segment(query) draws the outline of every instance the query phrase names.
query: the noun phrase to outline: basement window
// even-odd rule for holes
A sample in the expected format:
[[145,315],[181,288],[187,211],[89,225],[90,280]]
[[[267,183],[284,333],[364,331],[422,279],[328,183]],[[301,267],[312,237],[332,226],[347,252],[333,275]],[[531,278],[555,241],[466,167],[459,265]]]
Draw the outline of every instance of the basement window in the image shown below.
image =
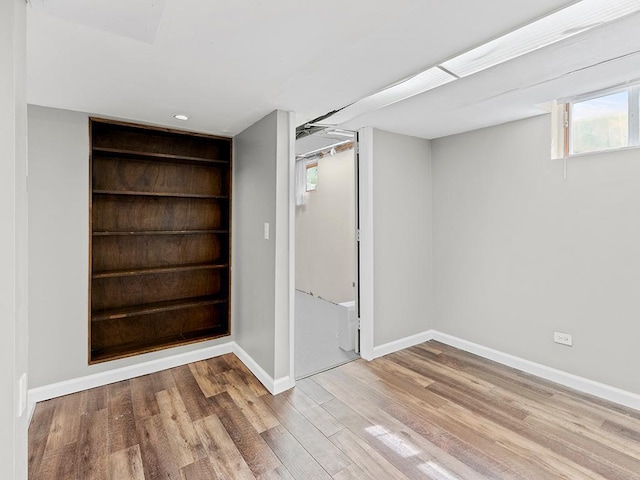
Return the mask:
[[594,93],[573,98],[557,103],[554,115],[554,158],[559,158],[596,152],[608,151],[639,146],[640,142],[639,109],[640,84],[633,85]]
[[318,181],[318,165],[317,161],[315,162],[311,162],[306,165],[306,192],[314,191],[317,189]]

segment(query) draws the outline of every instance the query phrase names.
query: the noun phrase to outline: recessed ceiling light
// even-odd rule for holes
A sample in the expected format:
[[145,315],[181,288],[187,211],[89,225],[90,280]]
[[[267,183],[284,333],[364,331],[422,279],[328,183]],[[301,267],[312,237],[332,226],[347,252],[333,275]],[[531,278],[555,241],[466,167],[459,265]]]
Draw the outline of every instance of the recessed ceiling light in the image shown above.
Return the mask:
[[190,118],[186,115],[182,114],[175,114],[174,117],[175,118],[179,120],[181,120],[185,121],[189,119]]

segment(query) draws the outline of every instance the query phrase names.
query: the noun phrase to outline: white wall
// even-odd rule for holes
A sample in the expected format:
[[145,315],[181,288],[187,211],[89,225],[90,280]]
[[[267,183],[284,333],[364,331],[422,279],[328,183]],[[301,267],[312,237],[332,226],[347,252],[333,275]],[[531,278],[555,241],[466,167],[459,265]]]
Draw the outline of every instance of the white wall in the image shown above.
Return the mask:
[[[563,180],[563,160],[550,160],[550,120],[547,115],[433,141],[434,245],[436,308],[436,328],[446,333],[536,362],[640,394],[640,349],[637,344],[640,337],[640,171],[639,149],[590,155],[568,160],[568,180]],[[573,334],[574,344],[572,348],[552,343],[553,330]]]
[[27,416],[26,411],[18,418],[18,380],[27,370],[27,220],[28,216],[26,182],[26,120],[25,71],[26,58],[25,39],[25,2],[18,0],[0,1],[0,106],[0,198],[0,301],[0,319],[3,329],[0,339],[0,472],[0,478],[20,480],[27,478]]
[[29,130],[29,198],[31,214],[29,218],[29,298],[30,320],[29,347],[29,387],[33,388],[170,356],[228,342],[230,337],[213,340],[88,366],[88,345],[89,209],[89,141],[88,114],[33,106],[28,106]]
[[373,130],[372,168],[373,172],[374,296],[374,346],[382,345],[427,331],[433,327],[432,223],[431,160],[430,141],[379,130]]
[[318,170],[319,182],[317,190],[307,193],[307,204],[296,207],[296,289],[309,293],[335,303],[355,300],[355,290],[353,284],[355,277],[355,176],[354,153],[352,148],[332,156],[326,156],[318,160]]
[[[290,304],[289,261],[290,139],[292,134],[289,114],[276,110],[234,138],[233,245],[233,276],[232,297],[233,327],[237,344],[271,377],[276,380],[290,375],[290,345],[289,328]],[[264,223],[269,223],[270,234],[268,239],[264,238]]]

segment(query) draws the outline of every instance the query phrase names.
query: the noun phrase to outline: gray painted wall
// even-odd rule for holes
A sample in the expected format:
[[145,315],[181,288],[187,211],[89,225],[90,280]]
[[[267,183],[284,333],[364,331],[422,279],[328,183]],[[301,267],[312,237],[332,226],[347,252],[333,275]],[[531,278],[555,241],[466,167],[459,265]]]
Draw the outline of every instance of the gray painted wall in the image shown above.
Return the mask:
[[433,329],[433,300],[431,160],[430,141],[379,130],[373,130],[373,181],[374,275],[374,347]]
[[[433,141],[434,245],[436,308],[436,328],[443,332],[539,363],[640,394],[640,376],[636,373],[640,360],[640,324],[638,320],[640,283],[640,163],[637,149],[589,155],[568,160],[568,179],[563,181],[563,160],[550,160],[550,117],[543,116]],[[572,333],[575,346],[567,347],[553,343],[553,330]]]
[[355,299],[355,206],[355,173],[354,150],[350,149],[332,156],[326,156],[318,160],[319,184],[317,190],[307,193],[307,204],[295,208],[296,226],[296,289],[309,293],[335,303],[351,301]]
[[229,337],[88,366],[88,320],[89,174],[89,157],[88,114],[33,106],[28,106],[29,129],[29,198],[31,214],[29,218],[29,303],[30,321],[29,344],[29,387],[33,388],[164,357],[195,350],[230,341]]
[[[233,247],[233,324],[235,341],[273,378],[289,375],[289,284],[288,280],[289,264],[289,147],[290,129],[288,113],[275,111],[234,137]],[[264,223],[270,224],[269,240],[264,239]]]
[[28,214],[26,180],[26,88],[25,73],[26,63],[25,32],[25,3],[19,0],[0,1],[0,106],[0,208],[0,301],[0,318],[3,328],[0,343],[0,478],[20,480],[27,478],[27,411],[18,418],[18,379],[27,372],[27,330],[28,326],[27,281],[27,224]]

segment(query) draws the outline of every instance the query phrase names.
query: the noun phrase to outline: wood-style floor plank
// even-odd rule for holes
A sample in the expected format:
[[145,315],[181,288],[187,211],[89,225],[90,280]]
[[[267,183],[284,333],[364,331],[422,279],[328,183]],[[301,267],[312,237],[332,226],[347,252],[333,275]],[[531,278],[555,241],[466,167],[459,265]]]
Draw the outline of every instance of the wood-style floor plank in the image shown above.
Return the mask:
[[[378,409],[386,412],[399,422],[405,425],[444,451],[457,458],[477,472],[480,477],[495,478],[518,478],[517,474],[505,464],[499,461],[494,451],[496,447],[492,442],[481,437],[469,429],[459,428],[455,424],[447,423],[443,424],[429,418],[429,413],[437,411],[437,407],[432,408],[425,404],[422,408],[415,408],[394,397],[390,389],[381,390],[371,389],[354,378],[339,370],[333,370],[322,374],[315,380],[330,391],[335,384],[342,386],[343,391],[354,390],[358,392],[360,401],[366,401]],[[341,398],[339,392],[334,390],[337,398]],[[347,401],[350,405],[356,403]]]
[[284,465],[294,478],[313,480],[330,480],[331,477],[298,441],[282,426],[277,426],[264,432],[262,436]]
[[63,446],[45,455],[38,473],[33,475],[32,478],[40,479],[73,480],[78,479],[77,472],[76,456],[77,446],[74,442]]
[[[215,470],[211,460],[208,458],[203,458],[193,463],[188,465],[180,470],[181,478],[183,480],[221,479],[228,479],[234,477],[225,476],[221,475]],[[253,476],[249,477],[253,479]]]
[[291,403],[291,405],[299,412],[324,435],[328,437],[340,431],[344,426],[310,397],[301,390],[295,388],[281,394]]
[[172,451],[170,444],[163,426],[160,414],[149,417],[136,421],[138,433],[141,456],[144,468],[145,476],[148,480],[163,479],[167,480],[170,479],[175,480],[180,478],[179,468],[176,460],[179,456],[178,452]]
[[331,475],[335,474],[347,467],[352,463],[348,457],[339,449],[308,420],[293,407],[284,395],[270,397],[265,399],[267,403],[274,412],[282,424],[286,429],[317,462]]
[[200,388],[189,367],[186,365],[172,369],[172,374],[176,382],[179,386],[182,398],[186,408],[192,421],[204,418],[213,413],[211,402],[203,393]]
[[222,371],[220,371],[219,364],[205,361],[200,361],[188,365],[191,371],[205,397],[211,397],[227,391],[227,383]]
[[106,408],[96,411],[88,412],[82,415],[80,425],[80,434],[77,445],[76,452],[77,476],[84,479],[91,480],[107,480],[108,476],[108,437],[106,434],[108,426],[108,410]]
[[139,420],[159,414],[159,407],[157,403],[155,395],[156,391],[156,386],[152,375],[145,375],[129,380],[131,390],[133,411],[135,420]]
[[324,403],[329,402],[335,398],[332,394],[328,392],[323,388],[311,377],[307,377],[297,381],[296,384],[296,390],[301,390],[312,398],[318,405],[322,405]]
[[129,380],[108,385],[107,395],[108,399],[108,447],[110,453],[120,451],[134,446],[138,444],[137,430],[135,426],[135,422],[130,384]]
[[339,472],[333,476],[334,480],[378,480],[365,473],[357,464],[353,464]]
[[109,454],[109,474],[108,478],[112,480],[120,479],[139,480],[145,480],[144,469],[140,453],[140,448],[138,444]]
[[82,403],[85,397],[82,392],[70,395],[54,400],[56,404],[55,414],[51,422],[49,436],[48,434],[45,449],[45,455],[55,453],[63,447],[71,443],[76,443],[79,437],[80,429],[81,413],[83,412]]
[[207,453],[203,447],[200,439],[188,414],[179,392],[177,388],[173,388],[156,393],[157,402],[160,410],[160,417],[168,440],[177,460],[178,467],[181,468],[195,462],[201,458],[206,457]]
[[225,355],[224,358],[227,363],[235,373],[242,377],[244,381],[258,397],[269,394],[269,392],[242,362],[234,355]]
[[492,479],[640,480],[640,412],[607,402],[439,343],[433,340],[370,362],[359,360],[299,381],[294,389],[273,397],[232,353],[37,404],[29,430],[29,480],[118,480],[301,479],[414,479],[461,480]]
[[281,462],[248,420],[237,405],[233,401],[229,394],[225,392],[219,394],[212,398],[214,410],[226,430],[242,456],[253,473],[257,476],[270,471],[278,467]]
[[228,386],[226,391],[251,423],[259,434],[280,424],[273,414],[265,404],[261,397],[257,396],[247,383],[245,383],[244,378],[235,371],[232,370],[222,373]]
[[305,393],[311,398],[318,404],[321,405],[334,399],[334,396],[321,386],[311,377],[306,378],[296,382],[296,389],[300,390]]
[[[374,407],[361,410],[357,412],[337,398],[323,406],[335,416],[348,429],[374,448],[379,448],[382,454],[399,469],[411,477],[416,469],[421,473],[424,469],[424,465],[437,464],[440,469],[455,478],[476,478],[480,475],[458,459],[439,448],[384,412]],[[404,458],[413,458],[419,462],[405,462]]]
[[388,461],[375,449],[359,438],[349,430],[344,429],[329,438],[335,445],[343,451],[369,476],[373,478],[383,478],[391,480],[406,480],[410,477],[406,476]]
[[[254,478],[251,470],[238,450],[217,415],[211,415],[203,419],[197,421],[194,425],[203,443],[205,451],[208,452],[208,465],[206,467],[212,469],[217,477],[222,478],[237,478],[241,480]],[[185,472],[193,474],[189,468],[184,468]]]
[[295,480],[295,478],[284,465],[280,465],[279,467],[271,471],[261,475],[256,479],[260,480]]
[[56,409],[57,400],[52,400],[38,404],[38,417],[37,421],[32,422],[29,428],[28,434],[29,438],[29,451],[28,455],[29,471],[29,480],[35,480],[37,471],[39,471],[42,460]]

